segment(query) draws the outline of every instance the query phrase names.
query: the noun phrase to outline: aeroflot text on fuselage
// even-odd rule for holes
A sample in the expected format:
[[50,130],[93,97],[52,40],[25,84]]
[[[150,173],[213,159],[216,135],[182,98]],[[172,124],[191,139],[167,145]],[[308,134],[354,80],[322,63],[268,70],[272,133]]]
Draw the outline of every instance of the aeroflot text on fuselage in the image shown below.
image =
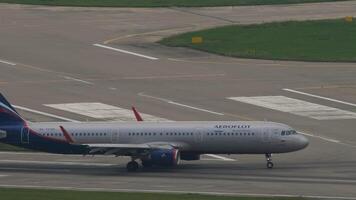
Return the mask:
[[250,125],[215,125],[215,128],[223,129],[227,129],[240,128],[250,128]]

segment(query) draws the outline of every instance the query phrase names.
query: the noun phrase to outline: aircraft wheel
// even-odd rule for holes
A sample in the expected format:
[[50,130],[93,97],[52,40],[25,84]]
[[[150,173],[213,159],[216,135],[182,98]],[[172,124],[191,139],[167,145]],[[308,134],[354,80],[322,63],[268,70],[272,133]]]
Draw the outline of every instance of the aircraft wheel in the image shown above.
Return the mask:
[[274,165],[273,162],[267,162],[267,167],[268,169],[272,169]]
[[130,161],[127,165],[126,167],[128,172],[134,172],[138,170],[139,166],[137,162],[135,161]]

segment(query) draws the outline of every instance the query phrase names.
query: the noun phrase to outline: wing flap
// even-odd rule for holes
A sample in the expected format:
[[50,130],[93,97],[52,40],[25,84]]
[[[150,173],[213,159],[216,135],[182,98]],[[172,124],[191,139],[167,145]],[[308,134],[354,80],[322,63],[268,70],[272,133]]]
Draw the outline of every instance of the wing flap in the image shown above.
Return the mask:
[[90,148],[114,148],[131,149],[150,149],[150,146],[146,144],[108,144],[102,143],[104,144],[82,144],[88,146]]

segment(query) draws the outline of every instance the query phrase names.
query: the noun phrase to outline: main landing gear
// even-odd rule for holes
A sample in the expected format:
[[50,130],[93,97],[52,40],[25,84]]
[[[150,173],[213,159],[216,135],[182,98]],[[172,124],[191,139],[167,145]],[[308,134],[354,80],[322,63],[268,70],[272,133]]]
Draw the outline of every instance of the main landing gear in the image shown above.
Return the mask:
[[267,165],[266,165],[268,169],[272,169],[274,165],[272,161],[272,155],[270,153],[266,153],[265,156],[267,161]]
[[128,163],[126,167],[128,172],[134,172],[138,170],[139,166],[139,164],[134,160],[133,160],[129,162]]

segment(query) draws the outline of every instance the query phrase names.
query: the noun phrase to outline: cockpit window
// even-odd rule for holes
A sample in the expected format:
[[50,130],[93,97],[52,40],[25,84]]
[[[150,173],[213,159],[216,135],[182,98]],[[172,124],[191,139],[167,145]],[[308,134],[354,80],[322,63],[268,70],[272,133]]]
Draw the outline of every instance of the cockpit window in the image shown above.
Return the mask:
[[298,133],[294,130],[288,130],[286,131],[282,131],[281,134],[282,136],[287,135],[294,135]]

